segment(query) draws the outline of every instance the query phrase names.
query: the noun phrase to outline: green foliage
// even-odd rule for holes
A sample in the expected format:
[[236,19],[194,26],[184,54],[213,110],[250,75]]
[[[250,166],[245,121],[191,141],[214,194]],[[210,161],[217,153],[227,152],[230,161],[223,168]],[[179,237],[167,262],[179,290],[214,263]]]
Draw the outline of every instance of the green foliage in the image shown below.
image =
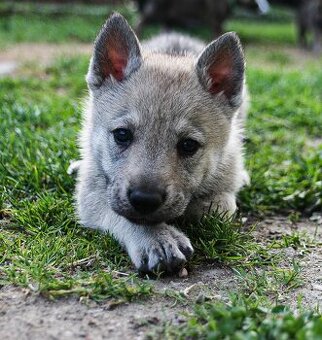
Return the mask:
[[0,24],[0,47],[15,42],[45,42],[58,43],[70,41],[87,42],[92,42],[100,28],[110,14],[114,11],[119,11],[133,24],[136,17],[136,15],[131,5],[115,7],[110,5],[102,6],[97,6],[75,5],[69,4],[65,5],[27,4],[20,4],[17,2],[12,5],[9,2],[9,7],[13,7],[14,14],[3,18]]
[[239,35],[242,41],[246,43],[264,43],[266,42],[278,44],[294,44],[296,40],[296,36],[295,27],[291,22],[275,23],[273,24],[268,22],[262,21],[254,21],[239,19],[235,19],[227,22],[226,27],[225,27],[227,31],[236,31]]
[[213,214],[215,215],[205,217],[198,225],[191,225],[185,230],[192,241],[195,249],[200,257],[207,260],[216,261],[232,264],[244,263],[254,249],[258,250],[252,235],[251,230],[248,231],[242,230],[242,223],[234,217],[230,218],[224,215]]
[[[122,6],[114,6],[108,5],[102,6],[70,5],[22,4],[15,2],[13,6],[14,14],[8,17],[4,17],[0,26],[0,47],[15,42],[51,42],[58,43],[68,41],[89,42],[93,41],[100,27],[109,15],[114,11],[118,11],[126,17],[129,22],[133,25],[138,22],[138,14],[133,5],[129,2]],[[225,26],[226,31],[236,31],[240,36],[243,42],[252,42],[261,43],[269,41],[278,44],[295,44],[296,38],[295,25],[292,24],[292,16],[287,12],[273,8],[273,11],[266,17],[257,18],[238,15],[238,10],[236,11],[237,17],[228,19]],[[208,40],[212,39],[209,27],[199,27],[193,29],[189,32],[203,37]],[[158,25],[150,25],[143,30],[143,37],[149,37],[151,34],[159,32],[161,27]],[[6,6],[12,7],[12,4],[7,3]],[[274,24],[271,20],[275,20]]]
[[152,291],[148,284],[138,280],[133,274],[122,277],[112,276],[115,270],[129,269],[130,262],[120,249],[119,245],[112,238],[97,231],[86,230],[79,227],[76,222],[70,195],[49,193],[33,199],[20,202],[20,209],[11,208],[10,213],[11,221],[10,225],[1,228],[0,241],[0,253],[3,254],[0,262],[5,281],[28,287],[43,294],[54,297],[73,294],[90,297],[95,299],[112,298],[123,298],[127,300],[139,296],[148,294]]
[[286,306],[278,305],[271,309],[262,307],[255,304],[251,303],[244,299],[237,299],[235,298],[231,304],[215,303],[207,303],[196,307],[194,313],[187,316],[187,322],[182,325],[176,326],[169,326],[165,328],[160,338],[164,337],[168,339],[230,339],[234,340],[243,339],[296,339],[300,340],[309,339],[317,339],[322,337],[322,316],[310,312],[306,312],[300,315],[296,315],[292,312]]
[[241,202],[249,209],[260,211],[285,211],[296,210],[309,213],[322,208],[322,171],[322,145],[311,146],[309,141],[317,139],[320,135],[320,126],[322,126],[322,103],[321,99],[322,77],[321,69],[312,68],[304,71],[294,71],[278,73],[250,69],[248,73],[248,81],[252,98],[252,103],[246,130],[247,137],[246,150],[247,164],[251,173],[252,185],[241,194]]

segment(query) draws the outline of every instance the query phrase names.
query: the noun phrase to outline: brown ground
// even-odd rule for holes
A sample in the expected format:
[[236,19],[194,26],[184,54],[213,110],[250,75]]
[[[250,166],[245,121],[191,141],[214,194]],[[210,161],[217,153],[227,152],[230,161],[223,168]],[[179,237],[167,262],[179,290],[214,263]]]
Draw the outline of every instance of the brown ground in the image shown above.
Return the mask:
[[82,54],[90,55],[92,48],[92,44],[82,44],[78,43],[64,44],[31,43],[30,43],[19,43],[4,49],[0,50],[0,77],[6,75],[16,75],[25,69],[19,67],[27,63],[35,63],[47,66],[55,59],[63,55],[68,56],[72,56]]
[[[83,302],[75,298],[62,299],[57,301],[51,301],[31,293],[27,290],[11,286],[7,286],[0,289],[0,339],[20,340],[29,339],[94,339],[141,339],[155,325],[160,325],[165,321],[176,323],[183,319],[182,312],[189,310],[189,303],[180,303],[174,298],[165,297],[165,294],[156,295],[149,299],[116,306],[109,304],[98,304],[92,301]],[[188,298],[194,301],[210,294],[215,298],[222,299],[227,293],[227,287],[235,285],[235,281],[229,269],[207,268],[206,270],[197,272],[188,279],[164,279],[155,282],[155,289],[161,293],[170,289],[187,293]]]
[[[62,55],[74,55],[83,54],[90,55],[92,51],[92,44],[79,43],[61,44],[35,43],[19,43],[0,50],[0,76],[8,74],[16,75],[20,65],[31,62],[35,62],[42,65],[47,65],[56,58]],[[245,48],[248,63],[255,67],[270,69],[284,69],[296,69],[300,70],[307,65],[308,62],[319,62],[319,58],[311,52],[299,49],[294,47],[247,45]],[[281,64],[274,59],[274,53],[285,55],[287,59]]]
[[[225,300],[230,292],[238,289],[237,280],[231,269],[210,265],[203,268],[199,268],[190,274],[187,279],[169,278],[152,281],[156,291],[160,293],[149,299],[130,303],[113,306],[108,302],[104,304],[98,304],[92,301],[82,301],[72,298],[50,301],[27,290],[11,286],[7,286],[0,289],[0,338],[13,340],[38,339],[127,339],[141,339],[156,326],[160,326],[164,322],[178,323],[184,319],[182,312],[190,310],[190,305],[197,300],[208,298],[219,300]],[[296,309],[298,296],[302,295],[302,306],[306,308],[313,308],[322,303],[322,247],[309,248],[309,241],[307,251],[301,255],[292,248],[287,248],[287,254],[290,258],[295,257],[300,263],[302,268],[301,277],[304,285],[297,289],[280,293],[279,302],[289,304]],[[322,224],[308,220],[303,220],[295,224],[290,223],[285,217],[277,217],[261,222],[258,227],[257,236],[260,240],[278,238],[283,234],[289,234],[295,231],[307,234],[308,238],[322,241]],[[180,303],[173,297],[166,297],[165,290],[184,293],[188,298],[187,302]]]
[[289,261],[293,259],[299,263],[301,268],[300,277],[303,282],[302,286],[294,290],[281,292],[279,299],[280,303],[290,304],[293,308],[297,308],[297,298],[302,296],[302,306],[306,308],[311,308],[322,305],[322,215],[315,215],[309,220],[302,220],[294,224],[290,222],[285,217],[275,217],[271,219],[267,219],[258,226],[257,237],[260,239],[280,239],[282,235],[294,233],[300,233],[306,239],[305,246],[299,251],[290,247],[285,250]]

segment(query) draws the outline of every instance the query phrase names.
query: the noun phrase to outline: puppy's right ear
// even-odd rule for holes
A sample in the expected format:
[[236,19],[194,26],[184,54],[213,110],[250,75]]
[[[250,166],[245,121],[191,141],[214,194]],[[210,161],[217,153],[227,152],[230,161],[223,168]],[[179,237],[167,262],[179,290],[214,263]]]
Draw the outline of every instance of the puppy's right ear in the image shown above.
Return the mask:
[[140,44],[135,34],[128,24],[124,17],[117,13],[111,15],[103,26],[94,43],[94,51],[87,76],[87,81],[90,88],[94,89],[99,88],[106,79],[108,79],[120,82],[130,76],[130,74],[139,68],[142,62]]

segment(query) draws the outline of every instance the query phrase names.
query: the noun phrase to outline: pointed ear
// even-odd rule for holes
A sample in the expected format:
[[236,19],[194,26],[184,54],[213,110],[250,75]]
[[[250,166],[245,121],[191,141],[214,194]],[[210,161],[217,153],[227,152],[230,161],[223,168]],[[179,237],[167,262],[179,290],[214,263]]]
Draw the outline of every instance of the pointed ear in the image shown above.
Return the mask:
[[198,58],[196,67],[199,80],[203,87],[213,95],[218,95],[223,94],[228,100],[232,107],[237,107],[241,104],[244,79],[244,68],[245,70],[244,57],[239,38],[235,33],[230,32],[223,35],[208,45],[202,52]]
[[87,81],[90,87],[95,88],[99,88],[105,79],[113,79],[120,82],[127,78],[133,72],[139,68],[141,64],[141,51],[139,42],[135,34],[128,24],[124,17],[117,13],[113,13],[108,19],[101,29],[94,43],[94,50],[87,77]]

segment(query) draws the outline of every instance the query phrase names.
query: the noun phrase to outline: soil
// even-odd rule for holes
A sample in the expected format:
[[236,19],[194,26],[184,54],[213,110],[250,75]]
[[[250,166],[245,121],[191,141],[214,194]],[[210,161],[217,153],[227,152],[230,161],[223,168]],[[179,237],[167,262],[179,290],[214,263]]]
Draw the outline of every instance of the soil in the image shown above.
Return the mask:
[[[14,340],[35,339],[96,339],[142,339],[154,329],[166,322],[175,324],[184,321],[183,312],[190,311],[193,302],[202,301],[206,299],[223,300],[227,299],[229,293],[238,288],[237,279],[230,268],[212,264],[195,269],[184,279],[173,277],[151,281],[158,293],[144,300],[128,303],[116,304],[110,301],[102,303],[74,298],[68,298],[51,301],[28,290],[12,286],[5,286],[0,289],[0,338]],[[287,249],[289,258],[295,257],[299,261],[302,268],[301,276],[303,283],[302,287],[289,291],[281,292],[279,301],[290,305],[296,309],[299,295],[301,298],[303,308],[313,308],[322,303],[322,247],[311,247],[308,241],[307,251],[300,255],[291,247]],[[294,232],[305,233],[308,240],[322,240],[322,224],[317,215],[317,221],[301,220],[296,223],[291,223],[285,218],[279,216],[260,222],[256,232],[256,237],[260,240],[279,238],[284,235]],[[176,291],[189,297],[184,303],[164,292]]]
[[322,305],[322,214],[314,214],[311,218],[292,223],[285,217],[278,216],[261,222],[257,230],[257,238],[262,239],[280,239],[282,235],[289,235],[292,233],[298,233],[306,239],[305,245],[300,252],[292,247],[285,248],[288,261],[293,259],[299,263],[301,269],[300,276],[302,283],[301,287],[289,291],[281,292],[279,299],[279,303],[284,303],[290,305],[293,309],[297,308],[298,299],[301,299],[301,306],[305,309],[311,309]]
[[61,56],[73,56],[83,54],[90,56],[92,49],[92,45],[90,44],[73,43],[69,44],[59,44],[37,43],[20,43],[0,50],[0,77],[9,75],[13,76],[27,73],[28,69],[25,67],[20,67],[32,63],[37,63],[37,65],[48,66],[52,61]]
[[[14,45],[9,45],[6,48],[0,49],[0,76],[21,74],[27,71],[19,66],[30,63],[37,63],[37,65],[48,66],[55,58],[62,56],[72,56],[82,54],[90,56],[93,46],[91,43],[73,43],[66,44],[32,43],[18,43]],[[252,67],[255,67],[269,69],[276,69],[276,63],[273,61],[266,58],[267,54],[276,52],[284,54],[288,56],[289,60],[282,68],[290,69],[289,68],[300,70],[305,67],[308,61],[318,61],[317,56],[309,51],[299,49],[295,47],[273,46],[269,47],[249,44],[245,48],[247,53],[247,51],[256,56],[251,58]]]
[[[227,286],[236,287],[236,282],[229,268],[212,268],[208,267],[197,271],[187,279],[168,278],[154,281],[155,290],[163,294],[157,294],[141,301],[119,304],[114,304],[109,301],[105,303],[96,303],[92,301],[70,298],[51,301],[33,293],[28,290],[12,286],[6,286],[0,289],[0,339],[20,340],[29,339],[96,339],[143,339],[153,326],[158,326],[167,321],[175,324],[183,321],[182,312],[190,310],[189,300],[204,299],[209,296],[218,299],[224,299],[228,294]],[[166,297],[164,291],[173,289],[180,292],[188,297],[188,302],[183,303],[178,301],[174,298]]]

